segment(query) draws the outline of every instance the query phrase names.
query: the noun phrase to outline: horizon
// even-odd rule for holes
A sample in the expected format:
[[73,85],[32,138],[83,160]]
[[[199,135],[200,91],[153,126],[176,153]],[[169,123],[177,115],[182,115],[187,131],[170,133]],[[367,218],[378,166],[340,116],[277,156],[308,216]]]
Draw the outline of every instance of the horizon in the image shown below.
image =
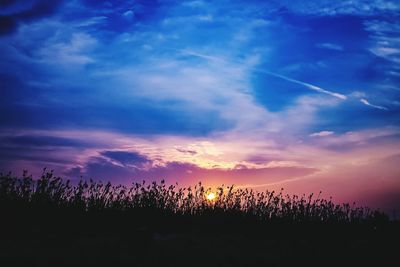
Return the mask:
[[353,202],[390,212],[400,212],[400,25],[400,5],[394,1],[366,0],[333,2],[327,0],[292,3],[288,1],[159,1],[94,1],[90,0],[54,1],[31,0],[27,1],[7,1],[0,4],[0,87],[2,95],[0,109],[0,172],[12,171],[16,176],[26,169],[35,176],[40,175],[44,167],[54,170],[56,175],[69,179],[88,178],[125,184],[144,180],[193,185],[200,181],[207,186],[230,185],[265,190],[279,190],[298,195],[322,192],[325,197],[332,196],[336,202]]

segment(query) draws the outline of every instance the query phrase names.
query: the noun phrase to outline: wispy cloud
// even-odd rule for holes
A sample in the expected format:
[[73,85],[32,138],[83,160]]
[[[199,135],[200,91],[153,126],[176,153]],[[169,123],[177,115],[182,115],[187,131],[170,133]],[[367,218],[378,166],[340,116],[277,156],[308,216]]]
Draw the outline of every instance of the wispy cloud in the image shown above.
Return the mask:
[[38,56],[46,63],[50,63],[60,65],[64,65],[71,66],[71,64],[82,65],[94,62],[93,58],[87,54],[97,43],[96,39],[90,35],[86,33],[73,33],[68,42],[54,42],[44,47],[38,52]]
[[368,106],[378,109],[382,110],[386,110],[387,112],[388,108],[381,106],[372,104],[367,100],[363,98],[359,100],[361,101],[360,102],[366,105],[367,106]]
[[310,0],[306,0],[295,2],[288,0],[280,1],[279,0],[279,4],[286,6],[292,11],[297,13],[310,14],[324,16],[351,15],[365,16],[368,15],[375,15],[379,14],[383,12],[390,12],[394,13],[400,10],[400,6],[396,1],[380,0],[344,0],[340,1],[322,0],[318,1]]
[[310,134],[310,137],[322,137],[329,136],[335,133],[332,131],[321,131],[319,132],[318,132]]
[[316,47],[321,48],[333,50],[339,51],[343,51],[344,50],[342,46],[337,44],[329,43],[320,43],[316,45]]

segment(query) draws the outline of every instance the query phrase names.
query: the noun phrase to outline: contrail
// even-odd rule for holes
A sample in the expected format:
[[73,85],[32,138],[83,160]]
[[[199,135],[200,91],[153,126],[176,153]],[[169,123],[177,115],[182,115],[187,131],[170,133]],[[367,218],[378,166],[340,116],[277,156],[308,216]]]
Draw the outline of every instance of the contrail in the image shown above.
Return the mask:
[[[250,68],[250,69],[255,71],[261,73],[276,77],[297,84],[304,86],[309,89],[315,91],[326,94],[344,100],[348,99],[345,95],[327,90],[326,90],[322,88],[305,82],[293,79],[264,69],[254,68]],[[182,53],[207,60],[224,62],[228,63],[230,63],[225,60],[221,58],[213,56],[206,55],[191,51],[185,50],[181,50]],[[235,62],[239,64],[243,64],[243,62]]]
[[227,61],[223,59],[218,57],[206,55],[191,51],[187,50],[180,50],[181,53],[192,56],[208,60],[215,61],[220,61],[225,62]]
[[345,100],[347,99],[347,96],[334,92],[326,90],[320,87],[313,85],[309,83],[304,82],[287,77],[280,74],[269,71],[268,70],[253,68],[256,71],[270,75],[276,77],[283,79],[283,80],[297,84],[303,85],[309,89],[325,94],[329,95]]
[[255,188],[263,187],[274,186],[289,183],[298,181],[303,180],[315,178],[312,173],[311,175],[307,175],[302,177],[298,177],[286,179],[274,182],[267,183],[261,184],[247,184],[239,186],[236,186],[234,187],[239,189],[242,188],[250,188],[248,187]]
[[382,110],[386,110],[387,112],[388,108],[381,106],[371,104],[368,100],[364,99],[360,99],[360,102],[368,106],[378,109]]
[[302,85],[308,88],[309,89],[322,93],[330,95],[343,100],[346,100],[347,98],[345,95],[327,90],[324,89],[320,87],[304,82],[287,77],[273,72],[261,69],[253,68],[254,70],[258,72],[267,74],[271,76],[277,77],[290,82],[297,84]]

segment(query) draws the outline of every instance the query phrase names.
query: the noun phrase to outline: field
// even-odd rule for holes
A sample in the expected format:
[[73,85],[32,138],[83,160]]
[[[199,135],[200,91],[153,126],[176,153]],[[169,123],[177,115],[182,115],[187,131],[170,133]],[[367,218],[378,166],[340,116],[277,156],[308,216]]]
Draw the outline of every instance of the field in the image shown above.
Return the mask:
[[348,204],[337,204],[317,196],[290,196],[280,192],[257,192],[247,189],[236,189],[232,187],[221,187],[214,191],[199,184],[189,188],[180,188],[176,185],[168,185],[164,183],[135,183],[128,187],[93,181],[81,181],[74,185],[55,176],[50,172],[45,172],[37,181],[25,173],[22,177],[14,177],[10,174],[0,176],[0,210],[1,214],[0,251],[0,266],[256,266],[300,264],[325,266],[341,264],[391,266],[396,259],[400,229],[399,222],[390,221],[384,213]]

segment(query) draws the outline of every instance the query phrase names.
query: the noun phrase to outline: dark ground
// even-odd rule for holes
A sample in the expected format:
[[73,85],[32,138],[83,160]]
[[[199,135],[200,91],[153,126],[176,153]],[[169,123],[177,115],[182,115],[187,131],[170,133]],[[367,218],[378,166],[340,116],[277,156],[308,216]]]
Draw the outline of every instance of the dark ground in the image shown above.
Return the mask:
[[132,216],[117,214],[59,214],[50,211],[45,214],[10,214],[2,219],[0,242],[0,266],[156,266],[311,266],[399,266],[400,223],[386,223],[379,226],[366,224],[338,225],[271,223],[257,222],[249,219],[208,217],[201,216],[181,217],[143,214]]

